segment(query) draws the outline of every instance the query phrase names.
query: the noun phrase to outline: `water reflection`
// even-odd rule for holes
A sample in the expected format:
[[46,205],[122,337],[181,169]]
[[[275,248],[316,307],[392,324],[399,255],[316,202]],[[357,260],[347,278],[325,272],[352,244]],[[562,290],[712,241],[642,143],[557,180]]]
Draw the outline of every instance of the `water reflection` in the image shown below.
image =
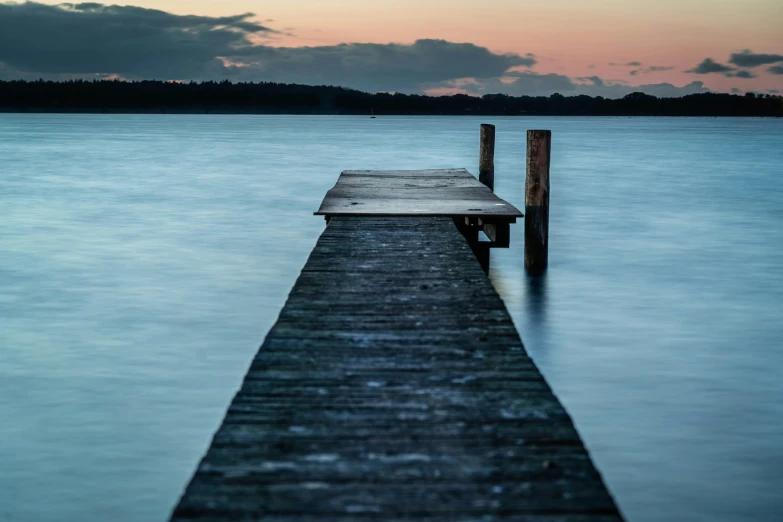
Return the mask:
[[546,325],[547,319],[546,315],[547,311],[547,274],[539,276],[526,276],[526,310],[530,318],[530,323],[540,326],[543,331]]

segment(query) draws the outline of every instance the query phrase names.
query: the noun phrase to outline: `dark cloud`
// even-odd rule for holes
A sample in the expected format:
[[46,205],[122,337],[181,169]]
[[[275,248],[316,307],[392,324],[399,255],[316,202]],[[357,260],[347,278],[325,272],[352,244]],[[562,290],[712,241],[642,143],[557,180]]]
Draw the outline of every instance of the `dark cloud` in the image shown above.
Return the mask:
[[734,94],[740,94],[742,91],[738,88],[731,88],[731,93]]
[[693,68],[684,72],[698,74],[723,73],[732,71],[735,69],[733,67],[727,66],[714,61],[710,58],[707,58],[700,63],[700,64]]
[[272,29],[249,20],[253,15],[249,13],[226,17],[180,16],[157,10],[130,6],[109,6],[93,3],[49,5],[29,2],[22,4],[0,4],[0,60],[12,68],[44,74],[80,74],[105,73],[129,76],[165,78],[185,78],[217,61],[217,57],[227,55],[249,46],[248,36],[252,34],[272,34]]
[[771,89],[767,91],[767,92],[771,94],[779,94],[781,91],[777,89]]
[[611,62],[607,65],[613,66],[620,67],[639,67],[643,64],[642,63],[637,61],[629,61],[631,62],[624,63],[624,64]]
[[226,71],[232,79],[260,79],[289,82],[336,84],[368,90],[405,91],[420,91],[423,85],[464,78],[487,78],[500,77],[512,68],[521,66],[528,67],[536,63],[533,57],[514,54],[495,54],[484,48],[468,43],[453,43],[440,40],[419,40],[410,45],[392,44],[344,44],[333,46],[290,48],[254,48],[241,58],[246,65],[242,67],[229,67]]
[[22,4],[0,4],[0,61],[6,65],[0,72],[7,77],[9,71],[16,71],[22,76],[39,76],[60,78],[77,76],[114,75],[130,79],[195,80],[229,78],[236,81],[273,81],[339,85],[373,91],[420,91],[422,85],[461,78],[483,78],[498,77],[515,67],[529,67],[536,63],[534,55],[498,54],[470,43],[455,43],[439,40],[419,40],[412,44],[343,44],[334,46],[283,48],[253,44],[253,38],[274,36],[275,30],[253,20],[254,15],[250,13],[227,17],[181,16],[157,10],[130,6],[109,6],[95,3],[48,5],[29,2]]
[[725,76],[729,77],[733,77],[747,79],[754,78],[757,76],[746,70],[738,70],[740,71],[726,73]]
[[783,55],[775,54],[754,53],[750,50],[745,50],[740,53],[732,53],[728,62],[741,67],[756,67],[761,65],[772,64],[780,62],[783,62]]
[[[702,74],[718,73],[728,77],[747,79],[758,77],[757,75],[746,69],[741,69],[716,62],[709,58],[707,58],[693,69],[685,71],[689,73]],[[730,62],[741,67],[755,67],[761,65],[783,61],[783,55],[767,54],[757,54],[747,50],[740,53],[735,53],[731,55]],[[767,71],[773,74],[783,74],[783,65],[777,65],[768,68]]]

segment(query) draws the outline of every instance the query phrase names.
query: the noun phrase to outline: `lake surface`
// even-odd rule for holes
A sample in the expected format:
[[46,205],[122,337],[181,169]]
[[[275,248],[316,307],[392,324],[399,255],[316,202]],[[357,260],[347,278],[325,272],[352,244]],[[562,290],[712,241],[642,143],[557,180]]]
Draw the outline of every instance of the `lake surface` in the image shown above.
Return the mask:
[[780,521],[783,506],[783,120],[735,119],[398,117],[145,115],[0,115],[0,521],[49,522],[104,520],[123,522],[165,520],[210,441],[253,356],[276,316],[325,223],[312,214],[342,169],[466,168],[477,174],[479,122],[496,124],[496,193],[523,207],[525,130],[544,127],[553,130],[550,269],[542,282],[528,281],[523,271],[523,224],[512,226],[511,249],[493,251],[491,278],[509,308],[530,353],[570,413],[618,503],[630,521]]

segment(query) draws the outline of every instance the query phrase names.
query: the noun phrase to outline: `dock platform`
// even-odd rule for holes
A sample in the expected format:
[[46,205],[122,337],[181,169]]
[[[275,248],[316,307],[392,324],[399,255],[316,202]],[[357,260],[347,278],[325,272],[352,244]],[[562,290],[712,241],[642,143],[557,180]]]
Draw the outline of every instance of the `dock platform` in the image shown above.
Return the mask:
[[528,355],[502,300],[480,266],[461,228],[465,216],[456,205],[437,216],[388,215],[389,205],[373,216],[369,205],[351,216],[350,191],[341,191],[339,204],[320,208],[330,221],[307,261],[277,321],[265,339],[208,450],[171,517],[171,521],[382,522],[444,521],[614,522],[623,520],[569,417]]
[[480,182],[465,169],[432,169],[409,171],[343,171],[334,187],[328,191],[316,215],[333,216],[386,216],[391,217],[428,216],[460,218],[465,216],[501,220],[511,223],[524,215],[517,208],[494,194],[491,190]]

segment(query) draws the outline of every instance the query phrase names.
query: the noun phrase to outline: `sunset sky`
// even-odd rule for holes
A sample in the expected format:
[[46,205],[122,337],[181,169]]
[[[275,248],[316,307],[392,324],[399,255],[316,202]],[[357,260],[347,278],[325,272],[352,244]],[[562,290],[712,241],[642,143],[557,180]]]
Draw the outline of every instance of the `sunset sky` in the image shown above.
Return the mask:
[[[637,87],[652,94],[674,95],[705,91],[783,92],[783,0],[292,0],[276,2],[245,0],[134,0],[132,5],[164,12],[83,4],[67,5],[45,0],[39,3],[13,4],[0,2],[0,79],[24,78],[109,77],[185,80],[198,79],[265,80],[339,84],[366,90],[443,93],[451,92],[529,94],[581,94],[621,96]],[[383,44],[375,46],[338,44]]]

